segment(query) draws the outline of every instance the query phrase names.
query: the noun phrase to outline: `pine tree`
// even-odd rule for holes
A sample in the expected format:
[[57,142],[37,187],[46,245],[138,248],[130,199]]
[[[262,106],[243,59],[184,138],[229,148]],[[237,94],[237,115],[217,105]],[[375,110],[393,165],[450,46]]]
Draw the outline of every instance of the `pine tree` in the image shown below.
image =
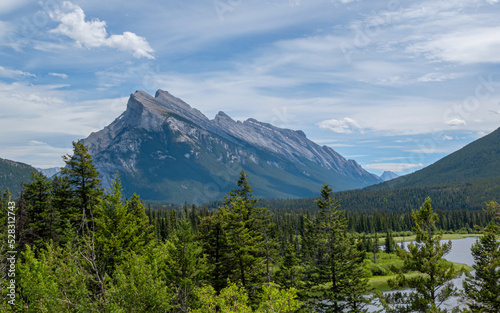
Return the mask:
[[195,238],[189,220],[185,218],[180,220],[178,229],[172,237],[165,245],[168,257],[165,265],[166,273],[166,279],[174,292],[174,299],[173,303],[179,312],[191,312],[195,298],[195,291],[203,283],[206,273],[206,261],[202,253],[202,248],[199,242]]
[[358,251],[356,238],[347,234],[347,222],[344,216],[344,212],[340,210],[339,200],[335,200],[332,195],[332,190],[328,185],[324,185],[321,191],[321,197],[316,202],[320,210],[316,222],[316,247],[314,251],[315,258],[312,270],[311,280],[307,282],[311,292],[317,300],[310,304],[318,310],[328,312],[342,312],[347,309],[351,312],[366,312],[367,299],[362,296],[367,292],[367,282],[362,269],[362,253]]
[[218,213],[204,218],[200,222],[200,239],[204,253],[206,256],[209,267],[209,273],[208,273],[210,284],[214,289],[216,293],[218,293],[227,286],[227,281],[231,274],[232,268],[226,265],[231,264],[228,257],[229,257],[227,239],[222,229],[222,222]]
[[82,226],[87,227],[89,226],[89,222],[92,218],[93,213],[92,209],[97,203],[99,196],[103,194],[100,188],[101,183],[98,177],[98,173],[95,168],[95,166],[92,162],[92,158],[88,150],[85,146],[83,142],[80,140],[73,143],[73,155],[66,155],[62,157],[66,163],[66,167],[62,169],[61,173],[69,179],[69,182],[73,190],[76,207],[80,209],[82,220]]
[[304,286],[303,277],[305,268],[301,266],[301,262],[297,255],[295,246],[293,244],[289,244],[285,251],[285,255],[280,265],[278,270],[275,275],[275,282],[282,288],[294,288],[301,292]]
[[72,189],[69,181],[67,177],[55,176],[52,180],[52,199],[51,203],[53,207],[60,215],[60,226],[62,230],[60,238],[60,244],[63,245],[71,240],[75,235],[77,227],[81,222],[81,211],[76,207]]
[[260,256],[262,247],[262,235],[254,230],[250,226],[254,219],[246,219],[249,215],[245,204],[241,198],[231,203],[231,206],[220,207],[218,212],[221,216],[222,221],[221,226],[227,240],[229,264],[233,264],[233,271],[231,277],[231,281],[240,282],[244,288],[249,291],[254,288],[258,284],[264,281],[264,269],[262,265],[263,257]]
[[29,221],[28,228],[24,230],[27,234],[28,240],[27,244],[37,243],[40,247],[51,240],[58,242],[60,231],[59,227],[60,221],[60,215],[54,208],[52,204],[52,198],[51,193],[52,185],[46,176],[33,170],[31,179],[33,180],[30,184],[25,184],[24,189],[23,197],[27,205],[27,212]]
[[378,233],[375,231],[373,239],[373,262],[376,263],[377,259],[377,254],[379,250],[379,242]]
[[387,230],[385,239],[384,252],[387,253],[391,253],[395,252],[395,245],[392,233],[390,230]]
[[[472,246],[471,250],[474,260],[473,268],[475,271],[471,273],[466,273],[467,277],[463,283],[465,301],[471,312],[488,312],[486,313],[500,312],[500,243],[495,237],[500,234],[500,228],[493,220],[484,230],[484,235]],[[500,220],[500,208],[497,202],[491,202],[487,204],[490,213],[496,215],[496,219]]]
[[133,252],[140,255],[145,253],[154,243],[154,235],[148,221],[143,205],[140,201],[139,197],[135,195],[125,203],[123,203],[121,182],[117,174],[113,182],[109,193],[99,200],[99,204],[96,208],[96,242],[98,249],[100,262],[107,273],[111,274],[118,264],[122,264],[125,259]]
[[255,289],[264,281],[266,277],[264,264],[266,263],[264,233],[268,231],[269,219],[269,211],[265,208],[257,207],[256,204],[261,199],[256,199],[247,178],[246,172],[242,171],[238,183],[238,189],[228,192],[229,196],[225,197],[224,206],[219,207],[217,213],[227,246],[227,254],[230,264],[235,264],[230,279],[234,282],[240,282],[245,289],[249,292],[251,299],[255,299]]
[[404,269],[411,271],[417,271],[425,275],[414,276],[408,278],[401,274],[392,282],[393,286],[413,288],[415,291],[404,294],[400,292],[384,296],[380,294],[378,296],[387,312],[393,312],[397,307],[397,311],[410,312],[446,312],[446,310],[440,308],[440,304],[452,297],[459,295],[451,280],[462,275],[463,270],[456,270],[451,262],[446,261],[443,257],[451,251],[451,241],[444,243],[440,242],[444,233],[443,231],[437,231],[436,226],[438,219],[437,214],[433,212],[431,205],[431,199],[427,198],[419,210],[412,212],[412,217],[415,224],[413,230],[416,235],[415,243],[408,244],[408,252],[398,247],[397,248],[397,253],[404,263]]
[[144,253],[155,245],[155,236],[153,227],[149,224],[149,218],[146,214],[145,206],[138,195],[134,193],[132,197],[126,201],[125,206],[127,213],[126,217],[127,223],[131,228],[129,235],[130,247],[138,254]]

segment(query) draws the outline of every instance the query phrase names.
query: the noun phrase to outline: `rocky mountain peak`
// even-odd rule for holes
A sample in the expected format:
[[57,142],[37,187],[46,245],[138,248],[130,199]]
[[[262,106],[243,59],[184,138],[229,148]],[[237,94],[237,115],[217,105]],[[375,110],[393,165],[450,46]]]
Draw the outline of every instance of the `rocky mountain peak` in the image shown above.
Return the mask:
[[161,106],[182,116],[196,123],[206,127],[210,120],[200,111],[192,107],[188,104],[182,100],[170,94],[169,92],[160,89],[156,92],[154,100]]
[[223,111],[219,111],[216,116],[215,115],[214,121],[229,120],[229,121],[236,122],[233,119],[224,112]]
[[[363,170],[355,161],[347,160],[330,148],[322,147],[308,139],[303,132],[279,127],[250,118],[243,122],[235,121],[221,110],[212,121],[198,110],[166,91],[158,90],[154,97],[142,91],[136,91],[129,99],[126,111],[105,128],[83,140],[87,146],[93,147],[92,154],[104,185],[109,183],[116,173],[120,173],[125,191],[142,193],[149,199],[171,199],[175,201],[211,201],[223,195],[229,181],[233,181],[242,168],[261,179],[261,185],[255,186],[262,196],[283,197],[314,196],[322,183],[331,183],[337,190],[361,187],[381,181],[378,177]],[[186,199],[194,192],[202,193],[198,199]]]

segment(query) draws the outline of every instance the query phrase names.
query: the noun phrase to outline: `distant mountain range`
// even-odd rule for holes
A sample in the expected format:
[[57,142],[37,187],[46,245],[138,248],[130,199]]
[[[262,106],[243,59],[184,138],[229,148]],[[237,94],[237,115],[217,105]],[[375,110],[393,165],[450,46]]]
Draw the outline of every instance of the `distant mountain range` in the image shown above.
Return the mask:
[[50,178],[57,174],[61,171],[61,168],[59,167],[55,167],[51,168],[47,168],[45,169],[39,168],[34,168],[37,170],[49,178]]
[[400,176],[395,173],[390,171],[384,171],[382,175],[379,177],[384,181],[388,181],[396,178]]
[[[167,92],[159,90],[154,97],[140,91],[131,95],[125,112],[102,130],[92,134],[83,141],[91,148],[93,159],[105,187],[109,186],[116,173],[120,175],[125,195],[140,194],[143,199],[174,203],[202,203],[220,200],[235,184],[242,168],[248,173],[256,196],[269,199],[292,199],[318,196],[321,185],[327,183],[333,187],[345,208],[360,209],[396,209],[416,208],[427,195],[440,198],[441,207],[479,208],[488,200],[499,201],[500,183],[500,128],[427,167],[408,175],[398,177],[395,173],[386,172],[380,177],[367,172],[353,160],[347,160],[328,146],[320,146],[309,140],[303,132],[280,128],[250,118],[243,122],[235,121],[223,112],[219,112],[212,121],[200,112]],[[0,189],[3,193],[8,187],[16,198],[20,194],[22,183],[30,181],[31,173],[35,168],[23,163],[0,159]],[[61,169],[37,169],[50,178]],[[280,200],[280,206],[304,205],[304,201],[286,203]]]
[[280,128],[250,118],[243,122],[235,121],[223,112],[219,112],[212,121],[199,111],[165,91],[158,90],[154,97],[142,91],[138,91],[130,96],[126,111],[102,130],[92,134],[83,141],[91,150],[96,167],[105,186],[109,186],[116,173],[120,175],[125,195],[129,196],[135,192],[145,199],[175,202],[201,203],[220,199],[235,185],[240,171],[245,170],[249,176],[257,196],[267,198],[288,198],[309,197],[318,194],[322,184],[328,183],[337,191],[359,188],[382,182],[381,178],[366,171],[353,160],[347,160],[328,146],[320,146],[308,139],[303,132]]

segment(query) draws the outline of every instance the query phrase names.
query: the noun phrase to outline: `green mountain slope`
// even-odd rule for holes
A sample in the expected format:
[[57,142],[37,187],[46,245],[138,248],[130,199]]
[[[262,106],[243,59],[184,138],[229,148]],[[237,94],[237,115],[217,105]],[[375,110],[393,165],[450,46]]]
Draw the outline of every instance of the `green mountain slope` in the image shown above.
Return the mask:
[[473,142],[459,150],[445,157],[431,165],[411,174],[400,177],[387,182],[367,187],[366,190],[375,190],[390,189],[410,187],[438,185],[488,178],[500,177],[500,128],[493,132]]
[[3,193],[8,188],[16,199],[19,196],[21,191],[22,183],[29,182],[31,177],[31,173],[36,170],[32,167],[26,164],[5,159],[0,158],[0,189]]
[[[490,134],[475,141],[429,166],[414,173],[382,183],[355,190],[343,191],[335,193],[335,197],[341,200],[342,208],[348,211],[406,211],[419,208],[426,197],[430,196],[436,209],[447,210],[463,209],[467,210],[484,208],[486,201],[500,201],[500,128]],[[313,197],[308,199],[286,200],[267,200],[263,202],[271,207],[286,209],[294,209],[317,210]]]

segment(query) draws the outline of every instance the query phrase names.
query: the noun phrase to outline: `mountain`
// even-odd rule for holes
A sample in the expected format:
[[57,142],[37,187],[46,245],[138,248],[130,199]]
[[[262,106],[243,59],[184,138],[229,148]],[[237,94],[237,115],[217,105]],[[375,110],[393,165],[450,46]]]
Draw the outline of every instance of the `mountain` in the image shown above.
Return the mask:
[[379,177],[384,181],[388,181],[396,178],[400,176],[395,173],[390,171],[384,171],[382,175]]
[[29,165],[22,163],[0,158],[0,191],[5,192],[8,188],[11,192],[13,196],[13,199],[17,199],[20,194],[22,188],[22,184],[31,181],[31,175],[33,171],[37,171]]
[[[500,189],[500,129],[497,130],[486,136],[477,140],[431,165],[412,174],[396,178],[386,182],[366,187],[362,189],[342,191],[334,193],[334,197],[341,200],[341,208],[347,212],[367,212],[371,214],[375,212],[407,212],[418,209],[427,197],[431,197],[434,208],[438,210],[480,210],[485,207],[485,202],[494,201],[499,201]],[[261,204],[274,208],[283,209],[317,210],[316,198],[305,198],[303,199],[264,199]],[[221,202],[213,202],[210,207],[218,206]],[[381,177],[388,176],[386,171]],[[473,228],[474,222],[467,227]]]
[[59,167],[55,167],[51,168],[47,168],[45,169],[39,168],[34,168],[37,170],[47,177],[50,178],[57,174],[61,171],[61,168]]
[[500,177],[500,128],[493,132],[467,145],[461,149],[439,160],[433,164],[413,173],[379,184],[367,187],[367,190],[375,190],[438,185]]
[[287,198],[308,197],[318,194],[322,184],[328,183],[336,190],[346,190],[364,187],[382,181],[379,177],[367,172],[353,160],[347,160],[328,146],[320,146],[309,140],[303,132],[280,128],[252,119],[236,122],[223,112],[219,112],[212,121],[198,110],[165,91],[158,90],[154,97],[142,91],[138,91],[130,96],[126,111],[106,127],[84,139],[84,143],[89,147],[104,186],[109,186],[116,173],[120,176],[125,195],[129,196],[135,192],[145,199],[161,201],[199,203],[221,199],[234,185],[242,168],[246,171],[257,196],[267,198]]

